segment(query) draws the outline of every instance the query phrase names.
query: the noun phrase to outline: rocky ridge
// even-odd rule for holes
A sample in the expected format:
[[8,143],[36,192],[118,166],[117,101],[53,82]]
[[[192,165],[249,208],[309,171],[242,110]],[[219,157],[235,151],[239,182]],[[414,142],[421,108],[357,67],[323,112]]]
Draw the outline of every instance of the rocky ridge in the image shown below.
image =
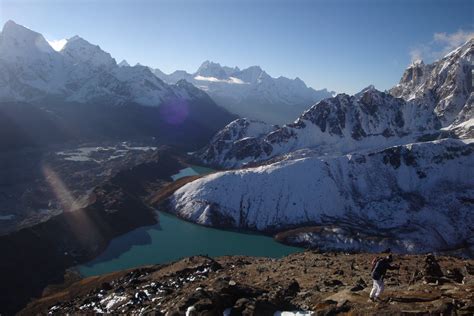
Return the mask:
[[466,119],[465,115],[467,110],[472,111],[473,104],[471,95],[472,91],[472,56],[474,49],[474,39],[471,39],[463,45],[448,54],[443,58],[431,64],[425,65],[422,61],[416,62],[409,66],[405,71],[399,83],[389,91],[395,97],[403,98],[408,101],[418,99],[420,103],[430,104],[434,104],[434,112],[443,126],[448,126],[452,124],[458,124]]
[[54,314],[95,313],[111,313],[168,315],[273,315],[279,311],[305,311],[307,315],[365,314],[408,315],[468,315],[474,312],[474,261],[462,260],[449,257],[395,256],[396,263],[400,265],[400,269],[389,273],[386,278],[386,291],[377,303],[367,303],[368,294],[371,288],[370,265],[373,255],[368,254],[318,253],[309,251],[278,259],[235,256],[212,259],[204,256],[190,257],[170,264],[150,266],[84,279],[62,289],[58,288],[52,293],[32,303],[19,314],[24,315],[42,313]]
[[452,137],[473,138],[473,100],[471,82],[471,62],[474,49],[474,40],[470,40],[453,52],[435,63],[426,66],[421,63],[411,65],[405,72],[399,84],[388,93],[379,91],[371,86],[352,96],[342,94],[320,101],[302,114],[295,122],[274,128],[266,134],[254,135],[237,139],[229,139],[225,137],[228,133],[239,134],[238,128],[248,129],[252,122],[228,125],[211,140],[210,144],[199,153],[199,157],[206,163],[227,168],[241,167],[249,163],[256,163],[303,148],[312,148],[317,155],[345,154],[366,149],[374,149],[413,142],[429,138]]
[[[349,153],[360,149],[379,148],[391,143],[395,145],[413,141],[425,133],[435,130],[440,127],[437,117],[431,113],[429,108],[420,108],[419,104],[409,103],[393,97],[389,94],[378,91],[371,86],[353,96],[340,94],[333,98],[323,100],[306,111],[293,123],[279,127],[275,127],[266,134],[247,136],[245,131],[235,131],[241,128],[247,129],[253,124],[250,120],[245,124],[229,124],[211,140],[210,144],[199,153],[199,157],[206,163],[229,168],[243,166],[247,163],[264,161],[270,158],[304,148],[312,148],[320,155]],[[229,133],[246,135],[242,138],[232,139],[225,138]]]

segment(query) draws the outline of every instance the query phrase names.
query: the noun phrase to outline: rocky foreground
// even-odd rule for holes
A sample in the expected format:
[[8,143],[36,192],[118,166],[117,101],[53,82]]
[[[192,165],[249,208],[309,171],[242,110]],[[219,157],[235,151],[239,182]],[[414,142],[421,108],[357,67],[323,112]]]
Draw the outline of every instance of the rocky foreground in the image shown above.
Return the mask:
[[373,254],[318,253],[307,251],[279,259],[231,256],[214,259],[204,256],[189,257],[170,264],[149,266],[123,271],[101,276],[86,278],[29,304],[19,315],[44,314],[111,313],[165,315],[261,315],[273,315],[278,311],[307,311],[319,315],[349,314],[354,315],[370,314],[409,315],[472,315],[474,311],[474,260],[466,260],[450,257],[439,257],[432,263],[425,255],[395,255],[395,264],[400,265],[400,269],[388,273],[385,280],[386,290],[378,303],[367,302],[371,284],[370,271]]

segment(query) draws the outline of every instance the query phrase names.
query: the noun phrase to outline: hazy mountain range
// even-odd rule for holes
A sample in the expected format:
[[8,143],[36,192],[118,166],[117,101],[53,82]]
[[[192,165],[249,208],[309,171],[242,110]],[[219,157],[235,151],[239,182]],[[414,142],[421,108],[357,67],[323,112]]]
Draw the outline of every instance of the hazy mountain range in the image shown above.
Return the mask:
[[158,78],[145,66],[120,67],[109,53],[77,36],[70,38],[59,53],[53,49],[42,35],[8,20],[0,34],[0,98],[2,109],[0,113],[1,131],[0,147],[14,147],[75,139],[99,139],[111,137],[127,138],[151,136],[168,143],[186,144],[192,146],[203,145],[212,134],[236,117],[217,105],[206,93],[182,79],[171,86]]
[[[1,145],[11,147],[79,138],[128,135],[161,137],[167,141],[188,142],[182,138],[189,134],[202,146],[204,140],[237,116],[263,120],[273,123],[281,123],[296,118],[302,110],[322,99],[334,95],[325,89],[316,91],[297,78],[293,80],[284,77],[272,78],[258,66],[243,69],[224,67],[211,62],[204,62],[195,74],[177,71],[169,75],[138,64],[132,67],[125,60],[118,64],[112,56],[99,47],[78,36],[68,39],[61,51],[55,51],[41,34],[19,25],[12,21],[8,21],[0,34],[0,101],[4,109],[0,121],[5,122],[3,129],[14,131],[17,141],[2,138]],[[185,120],[184,128],[175,128]],[[164,134],[165,127],[171,129]],[[36,113],[33,117],[28,113]]]
[[[192,74],[179,70],[167,75],[158,69],[152,70],[155,75],[166,82],[172,84],[184,79],[205,91],[220,105],[233,113],[245,118],[261,120],[274,124],[282,124],[298,117],[300,113],[316,102],[334,95],[334,93],[326,89],[316,90],[307,86],[300,78],[292,79],[281,76],[274,79],[258,66],[252,66],[242,70],[238,67],[227,67],[210,61],[206,61]],[[128,65],[124,60],[123,65]]]

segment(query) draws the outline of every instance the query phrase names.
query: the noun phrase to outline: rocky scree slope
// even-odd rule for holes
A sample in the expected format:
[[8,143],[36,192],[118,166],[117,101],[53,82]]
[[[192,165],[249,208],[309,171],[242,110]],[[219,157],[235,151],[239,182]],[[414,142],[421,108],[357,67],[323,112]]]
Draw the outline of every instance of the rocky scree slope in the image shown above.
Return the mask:
[[364,254],[342,254],[305,252],[278,259],[235,256],[212,259],[204,256],[190,257],[170,264],[150,266],[84,279],[63,289],[59,289],[32,303],[19,314],[26,315],[41,313],[58,314],[94,313],[176,315],[223,315],[224,310],[230,315],[273,315],[278,311],[293,310],[310,311],[317,315],[349,314],[354,315],[405,315],[409,314],[424,315],[468,315],[474,313],[474,262],[470,260],[461,260],[449,257],[396,256],[395,261],[402,267],[398,270],[388,272],[385,282],[387,289],[378,303],[366,303],[371,288],[370,273],[370,261],[374,255]]

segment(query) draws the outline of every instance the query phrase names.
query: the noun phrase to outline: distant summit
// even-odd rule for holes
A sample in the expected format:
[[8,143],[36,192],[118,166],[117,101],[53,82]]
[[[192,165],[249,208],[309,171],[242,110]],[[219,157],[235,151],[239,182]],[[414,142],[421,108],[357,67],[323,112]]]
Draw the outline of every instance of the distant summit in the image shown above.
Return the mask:
[[44,100],[53,98],[67,102],[72,101],[82,103],[105,102],[111,105],[131,103],[150,106],[157,106],[162,104],[170,98],[183,98],[191,101],[195,96],[177,86],[165,83],[154,75],[148,68],[143,66],[127,67],[120,67],[109,53],[102,50],[100,46],[91,43],[77,35],[70,38],[60,51],[55,51],[40,33],[31,30],[12,21],[7,21],[4,26],[0,36],[0,81],[6,83],[0,87],[0,97],[2,101],[40,103]]
[[9,60],[19,58],[36,58],[40,55],[57,53],[54,50],[40,33],[35,32],[10,20],[5,23],[5,24],[0,35],[0,58]]
[[123,67],[130,67],[130,65],[126,60],[122,60],[118,65],[118,66]]
[[[41,141],[48,142],[60,133],[62,127],[67,126],[82,137],[86,134],[94,138],[121,135],[132,138],[132,135],[169,137],[174,141],[196,144],[192,138],[196,137],[201,142],[207,141],[208,137],[237,117],[217,105],[205,92],[189,84],[167,84],[152,73],[148,67],[138,65],[131,67],[125,61],[118,65],[113,57],[99,46],[91,43],[79,36],[69,38],[62,49],[56,52],[41,34],[8,20],[0,34],[0,118],[0,122],[13,122],[17,125],[0,124],[4,135],[9,137],[0,137],[0,152],[2,148],[2,141],[11,146],[10,138],[17,138],[26,133],[29,137],[23,137],[24,143],[31,144],[40,135],[45,134]],[[19,122],[24,122],[25,128],[18,128]],[[21,135],[15,135],[14,128]],[[42,133],[49,130],[55,131],[48,133]],[[24,105],[15,107],[19,103]],[[47,126],[54,125],[52,129]]]
[[62,48],[61,53],[65,56],[71,59],[72,62],[77,62],[86,63],[90,64],[94,66],[101,66],[112,67],[116,66],[116,62],[114,58],[108,53],[102,50],[99,45],[94,45],[90,43],[84,39],[76,35],[68,40],[64,47]]
[[325,89],[315,90],[307,86],[300,78],[292,79],[284,77],[273,78],[269,75],[259,66],[253,66],[243,69],[236,67],[228,67],[208,60],[203,62],[196,72],[191,74],[184,71],[176,71],[168,75],[158,69],[154,69],[153,73],[166,82],[175,84],[178,80],[185,79],[205,91],[220,105],[239,116],[268,122],[274,124],[281,124],[293,120],[303,111],[315,103],[325,98],[331,97],[335,94]]
[[210,61],[206,61],[202,63],[202,64],[198,69],[196,73],[194,74],[199,75],[206,77],[213,77],[219,79],[225,79],[232,75],[234,73],[240,70],[239,69],[238,67],[232,68],[224,66],[224,67],[219,64],[220,63],[215,63]]

